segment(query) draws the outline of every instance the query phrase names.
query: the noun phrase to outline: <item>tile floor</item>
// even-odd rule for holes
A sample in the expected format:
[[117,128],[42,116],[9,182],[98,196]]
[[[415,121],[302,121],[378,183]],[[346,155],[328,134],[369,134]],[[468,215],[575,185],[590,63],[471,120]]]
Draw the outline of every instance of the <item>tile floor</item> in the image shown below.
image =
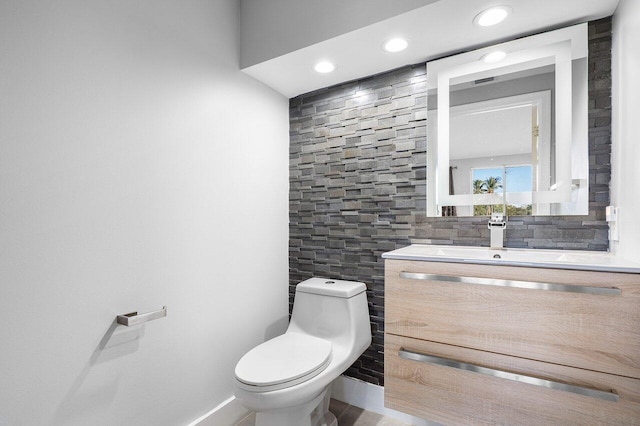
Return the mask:
[[[336,416],[339,426],[408,426],[408,424],[391,418],[385,417],[379,414],[361,409],[347,404],[338,400],[332,399],[330,405],[330,411]],[[255,413],[252,413],[235,425],[238,426],[254,426],[255,422]]]

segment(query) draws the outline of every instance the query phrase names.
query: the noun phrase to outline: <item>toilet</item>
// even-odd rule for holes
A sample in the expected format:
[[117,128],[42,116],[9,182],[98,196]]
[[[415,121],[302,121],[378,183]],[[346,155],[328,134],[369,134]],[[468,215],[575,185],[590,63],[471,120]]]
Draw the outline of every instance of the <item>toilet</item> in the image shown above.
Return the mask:
[[235,369],[235,385],[234,393],[239,402],[256,413],[256,426],[337,426],[335,415],[328,411],[331,383],[357,360],[371,343],[371,332],[365,284],[360,282],[337,280],[313,277],[297,285],[291,321],[285,333],[250,350],[238,362]]

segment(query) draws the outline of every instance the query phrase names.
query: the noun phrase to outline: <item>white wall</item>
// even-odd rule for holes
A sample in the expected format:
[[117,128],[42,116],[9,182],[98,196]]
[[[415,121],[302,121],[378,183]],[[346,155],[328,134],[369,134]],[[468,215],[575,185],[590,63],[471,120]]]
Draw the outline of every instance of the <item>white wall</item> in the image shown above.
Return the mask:
[[612,242],[611,247],[613,251],[625,257],[638,259],[640,251],[640,227],[637,222],[640,215],[640,153],[639,132],[636,126],[640,112],[640,78],[637,73],[640,67],[640,1],[635,0],[621,0],[613,19],[612,84],[613,113],[612,144],[612,164],[611,203],[619,207],[618,229],[620,237],[619,242]]
[[268,0],[241,0],[241,67],[245,68],[349,32],[435,2],[439,0],[405,0],[399,1],[377,0]]
[[[185,425],[231,396],[234,364],[248,348],[284,330],[288,312],[287,228],[288,170],[288,100],[238,71],[238,8],[236,0],[36,1],[1,1],[0,7],[0,425]],[[129,329],[113,325],[116,314],[157,310],[167,304],[168,317]]]

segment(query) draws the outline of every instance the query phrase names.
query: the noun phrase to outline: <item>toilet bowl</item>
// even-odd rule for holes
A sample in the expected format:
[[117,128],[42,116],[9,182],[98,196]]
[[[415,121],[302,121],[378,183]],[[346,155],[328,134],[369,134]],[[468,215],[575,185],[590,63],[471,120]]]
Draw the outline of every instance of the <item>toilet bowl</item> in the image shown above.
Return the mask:
[[371,335],[365,283],[337,280],[314,277],[297,285],[291,321],[285,333],[252,349],[239,360],[236,366],[234,393],[239,402],[249,409],[256,412],[256,426],[337,426],[336,417],[328,411],[330,396],[330,384],[357,360],[371,343]]

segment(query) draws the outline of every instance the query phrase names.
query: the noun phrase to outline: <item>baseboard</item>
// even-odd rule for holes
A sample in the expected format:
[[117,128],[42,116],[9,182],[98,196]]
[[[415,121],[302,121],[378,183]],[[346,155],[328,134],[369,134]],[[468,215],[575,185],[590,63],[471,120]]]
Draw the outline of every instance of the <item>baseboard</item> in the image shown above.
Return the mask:
[[[432,426],[437,424],[414,416],[384,407],[384,388],[380,386],[345,376],[340,376],[333,382],[331,397],[351,405],[392,418],[396,419],[415,426]],[[192,422],[187,426],[232,426],[251,413],[232,396],[204,415]]]
[[415,426],[432,426],[436,424],[414,416],[384,407],[384,387],[376,385],[346,376],[340,376],[333,382],[331,397],[354,406],[383,415],[383,416],[393,418]]
[[236,424],[250,413],[250,411],[244,407],[232,396],[214,408],[204,415],[190,423],[188,426],[231,426]]

